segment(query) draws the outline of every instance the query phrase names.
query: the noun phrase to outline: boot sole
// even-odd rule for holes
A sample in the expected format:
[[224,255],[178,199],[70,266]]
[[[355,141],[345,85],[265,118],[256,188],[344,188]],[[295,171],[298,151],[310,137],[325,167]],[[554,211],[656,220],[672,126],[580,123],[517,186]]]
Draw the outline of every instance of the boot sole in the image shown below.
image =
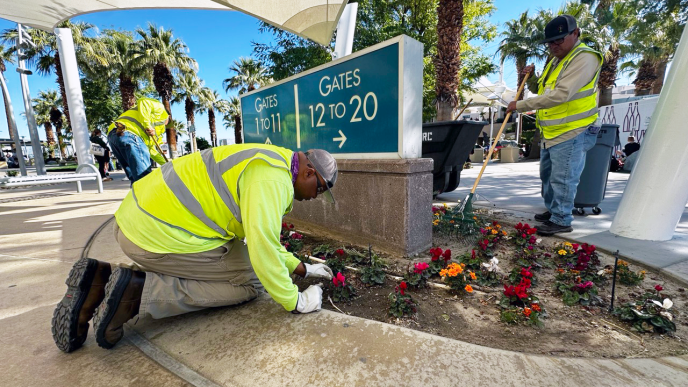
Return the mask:
[[96,260],[88,258],[82,258],[74,264],[65,283],[68,287],[66,294],[63,298],[57,305],[52,317],[51,329],[54,341],[59,349],[64,352],[69,353],[81,347],[86,338],[86,334],[81,338],[77,337],[78,321],[80,312],[86,299],[95,275],[98,265]]
[[105,288],[105,296],[103,301],[97,309],[93,318],[93,323],[95,331],[96,341],[101,348],[110,349],[114,347],[119,340],[114,343],[108,342],[105,338],[105,332],[109,324],[115,315],[120,303],[123,294],[132,276],[132,270],[119,268],[113,271]]
[[574,230],[571,228],[566,228],[568,229],[564,229],[551,232],[542,231],[538,230],[538,234],[544,236],[550,236],[554,235],[558,233],[566,233],[571,232]]

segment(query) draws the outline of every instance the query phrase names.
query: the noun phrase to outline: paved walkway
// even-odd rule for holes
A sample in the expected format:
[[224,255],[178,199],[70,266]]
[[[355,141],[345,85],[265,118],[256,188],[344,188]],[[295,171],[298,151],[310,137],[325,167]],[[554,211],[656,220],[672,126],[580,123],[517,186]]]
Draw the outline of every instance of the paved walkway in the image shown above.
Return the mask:
[[[575,216],[573,226],[574,232],[563,235],[567,238],[596,245],[603,249],[612,252],[619,250],[620,254],[635,262],[658,270],[677,279],[688,282],[688,208],[683,214],[672,240],[659,242],[649,241],[641,241],[613,235],[608,232],[630,175],[623,173],[610,173],[605,198],[599,207],[603,210],[600,215],[594,215],[586,208],[586,216]],[[539,161],[529,161],[517,163],[490,163],[483,175],[476,192],[480,194],[477,206],[491,208],[518,216],[534,222],[533,215],[546,211],[540,194]],[[455,191],[439,195],[437,201],[454,202],[465,199],[482,166],[474,163],[473,168],[462,171],[460,185]]]
[[[588,359],[538,356],[483,347],[386,324],[327,311],[305,315],[291,315],[267,297],[236,307],[218,308],[161,320],[142,319],[126,330],[125,338],[113,351],[101,350],[90,335],[82,349],[70,354],[61,353],[54,345],[50,331],[50,321],[54,305],[62,298],[65,288],[64,281],[73,263],[80,257],[92,234],[111,217],[128,189],[128,183],[117,180],[107,184],[105,194],[96,194],[92,183],[84,183],[84,192],[78,195],[71,185],[4,191],[0,191],[0,334],[1,386],[256,386],[581,386],[685,386],[688,379],[688,356],[647,359]],[[114,240],[111,221],[98,233],[91,246],[89,256],[115,263],[127,262]]]

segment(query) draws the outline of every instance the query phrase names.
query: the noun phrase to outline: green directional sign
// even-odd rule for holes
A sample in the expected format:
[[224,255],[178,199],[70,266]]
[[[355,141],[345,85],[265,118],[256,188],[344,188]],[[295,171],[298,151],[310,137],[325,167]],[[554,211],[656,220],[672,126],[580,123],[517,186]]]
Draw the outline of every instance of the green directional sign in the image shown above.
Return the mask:
[[243,95],[241,101],[244,140],[248,143],[268,143],[285,147],[296,151],[317,148],[325,149],[339,158],[416,158],[421,156],[422,96],[422,44],[406,36],[402,35],[354,54]]

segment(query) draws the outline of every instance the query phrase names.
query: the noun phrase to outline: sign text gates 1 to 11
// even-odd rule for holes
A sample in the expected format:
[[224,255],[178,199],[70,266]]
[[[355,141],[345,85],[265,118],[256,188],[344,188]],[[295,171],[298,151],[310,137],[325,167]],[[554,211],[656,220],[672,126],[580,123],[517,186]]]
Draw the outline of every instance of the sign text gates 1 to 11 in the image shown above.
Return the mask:
[[403,35],[353,54],[241,96],[241,102],[244,140],[248,143],[268,143],[288,148],[295,151],[316,148],[325,149],[339,158],[419,158],[421,153],[422,101],[422,44]]

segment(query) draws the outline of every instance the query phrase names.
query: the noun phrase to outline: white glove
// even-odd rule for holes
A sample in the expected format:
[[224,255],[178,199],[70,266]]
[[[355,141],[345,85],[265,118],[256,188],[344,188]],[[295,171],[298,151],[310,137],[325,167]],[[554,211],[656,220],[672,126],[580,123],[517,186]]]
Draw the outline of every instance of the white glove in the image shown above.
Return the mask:
[[296,313],[308,313],[321,310],[323,290],[322,292],[321,284],[309,286],[304,292],[299,292],[298,299],[296,307],[294,311]]
[[319,263],[320,264],[312,264],[304,263],[306,270],[306,274],[304,278],[312,277],[315,278],[325,278],[329,280],[333,279],[333,273],[331,269],[327,265]]

